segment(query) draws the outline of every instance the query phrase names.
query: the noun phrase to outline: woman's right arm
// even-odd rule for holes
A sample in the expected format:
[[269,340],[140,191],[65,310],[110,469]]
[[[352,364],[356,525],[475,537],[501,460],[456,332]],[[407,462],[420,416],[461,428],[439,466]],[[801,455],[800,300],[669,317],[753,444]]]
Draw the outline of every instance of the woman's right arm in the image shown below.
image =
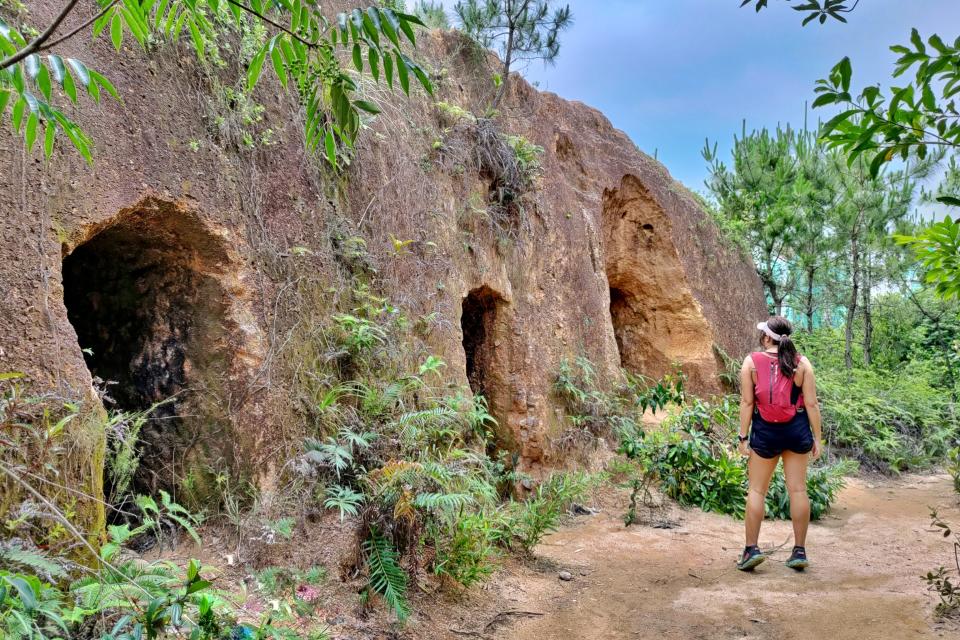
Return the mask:
[[[740,375],[741,400],[740,407],[740,426],[739,433],[741,437],[746,437],[749,433],[755,404],[754,389],[752,374],[753,369],[751,356],[747,356],[742,364]],[[749,455],[748,443],[744,441],[740,441],[738,449],[742,455]]]

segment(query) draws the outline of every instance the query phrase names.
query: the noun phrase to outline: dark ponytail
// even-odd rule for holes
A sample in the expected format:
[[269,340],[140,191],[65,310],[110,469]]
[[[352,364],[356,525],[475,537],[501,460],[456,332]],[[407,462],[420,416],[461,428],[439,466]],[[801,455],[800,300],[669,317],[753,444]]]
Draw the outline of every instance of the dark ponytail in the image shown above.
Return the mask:
[[792,324],[785,318],[781,316],[773,316],[766,322],[771,331],[780,335],[781,339],[778,343],[778,354],[779,366],[781,373],[787,377],[791,377],[795,374],[797,367],[797,349],[789,336],[792,334]]

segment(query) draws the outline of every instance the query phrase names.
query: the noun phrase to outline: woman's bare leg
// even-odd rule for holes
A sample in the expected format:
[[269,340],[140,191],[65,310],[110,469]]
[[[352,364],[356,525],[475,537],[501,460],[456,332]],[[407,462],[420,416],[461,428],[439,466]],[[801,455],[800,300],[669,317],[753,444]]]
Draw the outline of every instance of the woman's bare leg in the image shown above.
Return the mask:
[[765,515],[765,499],[779,456],[769,459],[763,458],[752,451],[748,463],[748,473],[749,485],[745,518],[746,546],[753,546],[758,544],[760,528]]
[[785,480],[790,502],[790,512],[794,531],[795,545],[803,547],[804,545],[810,519],[810,506],[806,482],[809,454],[800,454],[787,451],[782,454]]

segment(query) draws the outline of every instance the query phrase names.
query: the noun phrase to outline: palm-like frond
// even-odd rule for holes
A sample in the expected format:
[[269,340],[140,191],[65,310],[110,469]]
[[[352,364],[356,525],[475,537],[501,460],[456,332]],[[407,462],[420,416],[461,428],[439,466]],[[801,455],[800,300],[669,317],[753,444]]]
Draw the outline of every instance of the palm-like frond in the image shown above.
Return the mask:
[[370,532],[370,537],[365,541],[363,546],[367,557],[367,563],[369,574],[368,589],[382,595],[384,599],[400,621],[405,621],[410,615],[410,606],[406,599],[407,583],[407,576],[399,564],[398,556],[390,541],[380,534],[376,529],[372,528]]
[[431,493],[421,493],[417,495],[413,502],[415,506],[429,511],[444,512],[448,513],[457,511],[461,508],[473,502],[473,497],[465,493],[444,493],[435,492]]
[[324,507],[330,509],[337,508],[340,512],[340,520],[343,521],[345,515],[349,515],[354,516],[358,515],[358,507],[364,500],[364,495],[355,491],[349,487],[337,486],[327,488],[326,492],[327,498],[324,503]]

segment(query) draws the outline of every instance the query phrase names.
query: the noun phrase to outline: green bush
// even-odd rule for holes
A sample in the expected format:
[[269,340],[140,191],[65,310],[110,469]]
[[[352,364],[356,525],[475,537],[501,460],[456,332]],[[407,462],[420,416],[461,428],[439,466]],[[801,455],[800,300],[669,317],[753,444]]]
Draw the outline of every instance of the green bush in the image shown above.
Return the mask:
[[[854,461],[844,460],[834,464],[823,466],[816,466],[809,469],[807,480],[807,489],[810,500],[811,516],[812,520],[818,520],[824,516],[844,485],[844,477],[857,472],[858,464]],[[766,504],[767,515],[774,519],[788,519],[790,515],[788,495],[782,470],[779,466],[770,485],[767,497]]]
[[464,513],[438,529],[432,535],[436,553],[432,568],[436,575],[448,577],[464,586],[469,587],[486,579],[493,571],[498,552],[495,543],[495,519],[487,512]]
[[[843,332],[839,329],[827,328],[797,335],[799,350],[811,358],[817,373],[818,394],[822,406],[824,439],[832,451],[856,459],[869,468],[886,472],[924,469],[941,463],[960,436],[960,420],[955,399],[958,393],[955,370],[960,362],[956,344],[955,322],[946,311],[935,326],[902,297],[891,294],[878,299],[872,355],[873,367],[858,366],[849,371],[845,369]],[[863,362],[863,346],[859,339],[853,343],[854,363]]]
[[572,473],[554,473],[538,486],[533,493],[526,501],[510,502],[505,509],[500,524],[499,541],[509,548],[517,546],[526,553],[530,554],[547,533],[556,531],[562,516],[572,503],[583,498],[596,479],[588,474],[581,472]]
[[192,559],[184,569],[169,561],[147,561],[121,557],[121,548],[139,534],[159,526],[159,522],[178,513],[166,511],[168,505],[181,509],[175,503],[164,501],[164,505],[153,512],[157,520],[147,517],[141,525],[132,530],[127,524],[108,527],[109,541],[99,550],[99,571],[69,581],[77,572],[68,570],[64,563],[38,550],[8,547],[0,547],[0,559],[4,567],[0,572],[0,638],[41,640],[80,637],[126,640],[183,637],[208,640],[230,637],[266,638],[279,636],[282,630],[273,626],[268,617],[257,627],[237,623],[238,612],[212,588],[212,582],[201,578],[201,565]]
[[[638,465],[642,473],[658,481],[663,492],[681,504],[743,518],[748,484],[746,459],[740,456],[733,445],[739,419],[738,402],[731,396],[714,403],[695,401],[675,416],[665,421],[661,429],[648,434],[639,429],[619,431],[619,452]],[[826,513],[843,484],[843,476],[856,470],[856,463],[842,461],[837,464],[811,467],[806,484],[811,503],[811,517],[816,520]],[[767,515],[772,518],[789,518],[789,506],[782,470],[779,466],[775,472],[767,498]],[[627,515],[626,521],[629,525],[634,520]]]
[[841,453],[855,458],[871,468],[898,472],[906,470],[927,468],[942,461],[960,433],[960,421],[949,393],[930,384],[922,363],[914,362],[895,373],[856,369],[849,373],[822,368],[818,372],[818,389],[822,408],[825,440]]

